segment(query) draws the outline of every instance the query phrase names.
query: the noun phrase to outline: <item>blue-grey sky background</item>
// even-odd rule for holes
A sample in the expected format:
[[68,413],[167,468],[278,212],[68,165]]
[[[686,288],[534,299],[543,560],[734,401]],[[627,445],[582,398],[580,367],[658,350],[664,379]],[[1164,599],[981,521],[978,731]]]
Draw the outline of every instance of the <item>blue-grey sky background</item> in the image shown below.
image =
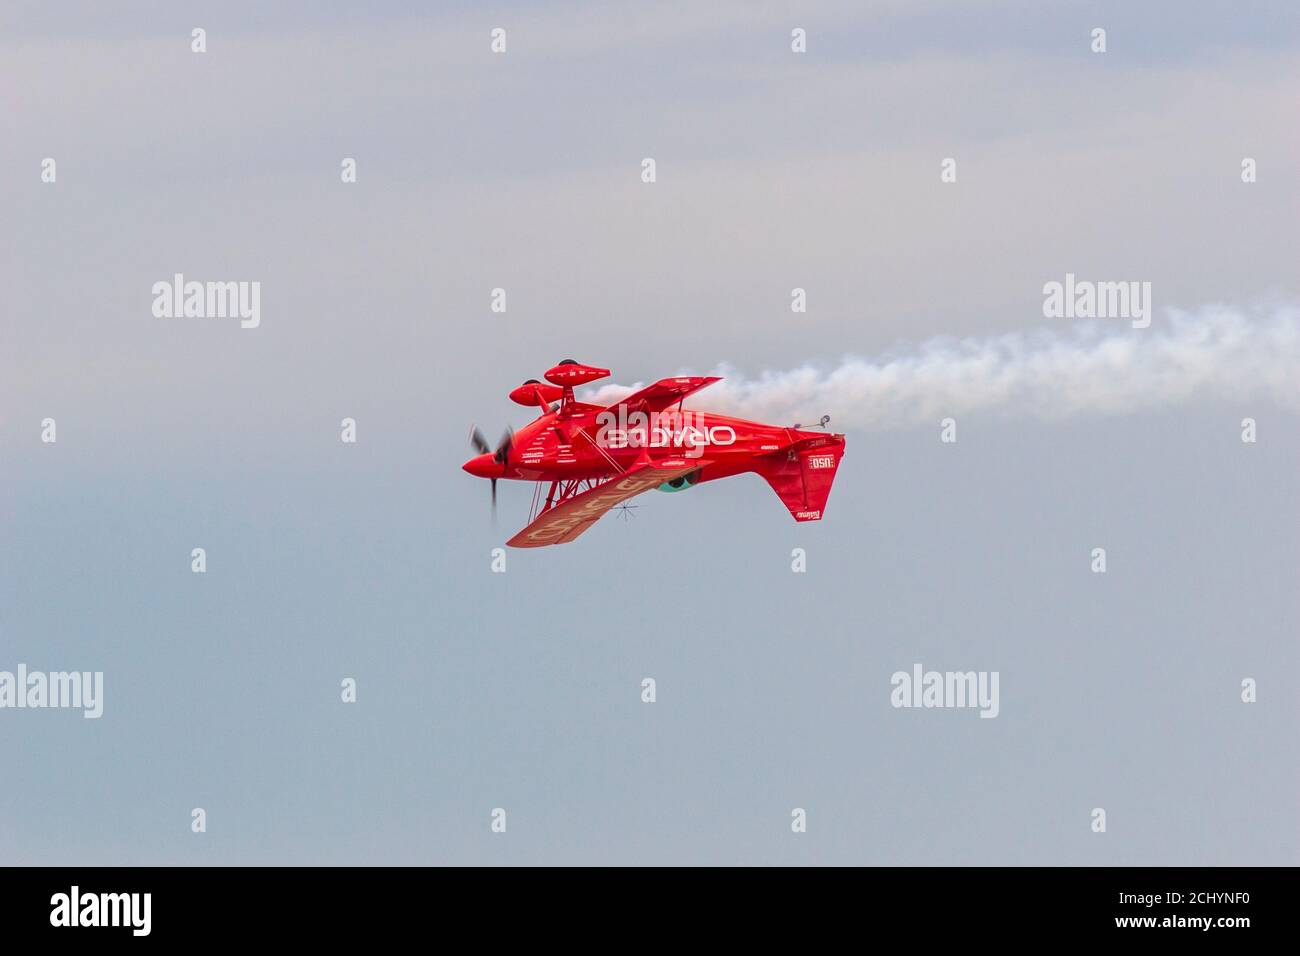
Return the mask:
[[[10,3],[0,10],[0,484],[0,669],[104,670],[105,714],[0,710],[0,863],[467,863],[1294,864],[1300,861],[1297,719],[1300,532],[1296,411],[1262,399],[1217,395],[1049,423],[990,414],[961,417],[954,446],[933,426],[852,431],[824,522],[798,525],[757,477],[640,499],[635,521],[604,520],[573,545],[509,554],[507,574],[490,573],[490,553],[524,523],[532,487],[505,485],[494,528],[485,483],[461,473],[471,422],[495,434],[528,418],[505,394],[565,356],[611,368],[622,383],[729,363],[745,375],[886,352],[938,335],[989,336],[1043,328],[1042,284],[1065,275],[1151,281],[1157,307],[1267,309],[1297,301],[1300,15],[1293,3],[928,3],[490,4]],[[241,331],[237,320],[153,318],[151,285],[174,275],[262,282],[262,327]],[[916,662],[938,670],[999,670],[1002,712],[894,710],[888,678]],[[1108,573],[1089,572],[1091,548],[1108,548]],[[957,158],[958,183],[939,183],[940,159]],[[358,420],[358,444],[338,441],[342,417]],[[508,833],[489,832],[491,808],[507,808]],[[790,833],[791,808],[808,809],[808,833]],[[808,289],[808,314],[789,312],[794,286]],[[190,833],[190,808],[206,808],[208,833]],[[357,704],[339,702],[341,678],[358,680]],[[358,183],[340,183],[342,158],[357,158]],[[790,53],[792,28],[808,30],[808,53]],[[1091,808],[1107,809],[1108,833],[1090,832]],[[793,547],[808,550],[808,573],[790,573]],[[42,158],[57,159],[58,183],[40,183]],[[202,546],[209,572],[190,574],[190,549]],[[658,703],[640,702],[641,678],[656,678]],[[1240,702],[1244,677],[1259,680],[1258,703]],[[1089,52],[1095,26],[1108,30],[1108,53]],[[1244,156],[1258,160],[1259,182],[1240,182]],[[657,159],[658,183],[639,181],[644,156]],[[44,417],[58,420],[58,443],[40,443]],[[510,296],[505,316],[488,310],[496,286]],[[207,29],[207,54],[189,52],[195,26]],[[496,26],[508,30],[506,55],[488,50]],[[1240,442],[1246,416],[1258,420],[1259,442]]]

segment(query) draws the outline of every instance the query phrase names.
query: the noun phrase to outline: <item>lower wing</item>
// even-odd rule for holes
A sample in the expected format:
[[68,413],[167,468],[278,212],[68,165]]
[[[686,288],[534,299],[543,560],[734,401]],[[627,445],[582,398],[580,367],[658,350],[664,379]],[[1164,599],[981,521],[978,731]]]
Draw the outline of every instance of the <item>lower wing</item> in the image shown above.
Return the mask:
[[672,458],[635,465],[619,475],[544,511],[531,523],[507,542],[510,547],[525,548],[567,543],[578,537],[608,511],[628,499],[704,466],[707,462],[697,459]]

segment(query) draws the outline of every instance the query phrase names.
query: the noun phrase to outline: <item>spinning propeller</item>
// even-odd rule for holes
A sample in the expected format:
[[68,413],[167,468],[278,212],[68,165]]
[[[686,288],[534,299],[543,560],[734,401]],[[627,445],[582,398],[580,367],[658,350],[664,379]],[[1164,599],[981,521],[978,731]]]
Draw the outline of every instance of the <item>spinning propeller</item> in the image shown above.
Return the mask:
[[[501,474],[504,475],[508,468],[508,461],[513,442],[513,431],[507,427],[495,450],[491,448],[480,430],[475,425],[470,432],[470,442],[473,448],[480,454],[493,453],[493,460],[501,466]],[[496,488],[498,477],[490,477],[491,485],[491,496],[493,513],[495,516],[496,502]]]

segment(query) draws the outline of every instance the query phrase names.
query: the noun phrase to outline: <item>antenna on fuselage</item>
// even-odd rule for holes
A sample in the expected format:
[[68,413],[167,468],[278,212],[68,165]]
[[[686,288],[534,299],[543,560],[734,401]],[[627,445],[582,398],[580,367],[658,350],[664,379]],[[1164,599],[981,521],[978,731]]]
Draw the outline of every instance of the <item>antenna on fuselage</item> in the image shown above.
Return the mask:
[[[808,426],[811,428],[817,427],[824,428],[830,422],[830,415],[823,415],[817,424]],[[797,423],[792,426],[795,430],[805,427]]]

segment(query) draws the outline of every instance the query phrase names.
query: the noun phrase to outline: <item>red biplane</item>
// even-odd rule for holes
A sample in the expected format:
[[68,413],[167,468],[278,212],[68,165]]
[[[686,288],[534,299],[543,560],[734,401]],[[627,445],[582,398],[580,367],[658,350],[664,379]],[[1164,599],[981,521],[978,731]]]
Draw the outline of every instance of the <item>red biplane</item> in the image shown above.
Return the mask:
[[[494,507],[498,478],[537,482],[529,524],[506,543],[514,547],[536,547],[571,542],[607,512],[646,490],[681,491],[703,482],[754,471],[767,481],[797,522],[820,520],[845,447],[845,435],[756,423],[720,415],[684,410],[684,398],[720,379],[696,376],[663,379],[608,406],[577,402],[573,389],[608,376],[610,371],[564,360],[544,374],[545,382],[530,380],[509,393],[515,403],[542,409],[538,418],[517,432],[507,431],[494,451],[475,427],[470,441],[479,454],[462,466],[470,474],[491,480]],[[541,486],[550,483],[544,499]]]

